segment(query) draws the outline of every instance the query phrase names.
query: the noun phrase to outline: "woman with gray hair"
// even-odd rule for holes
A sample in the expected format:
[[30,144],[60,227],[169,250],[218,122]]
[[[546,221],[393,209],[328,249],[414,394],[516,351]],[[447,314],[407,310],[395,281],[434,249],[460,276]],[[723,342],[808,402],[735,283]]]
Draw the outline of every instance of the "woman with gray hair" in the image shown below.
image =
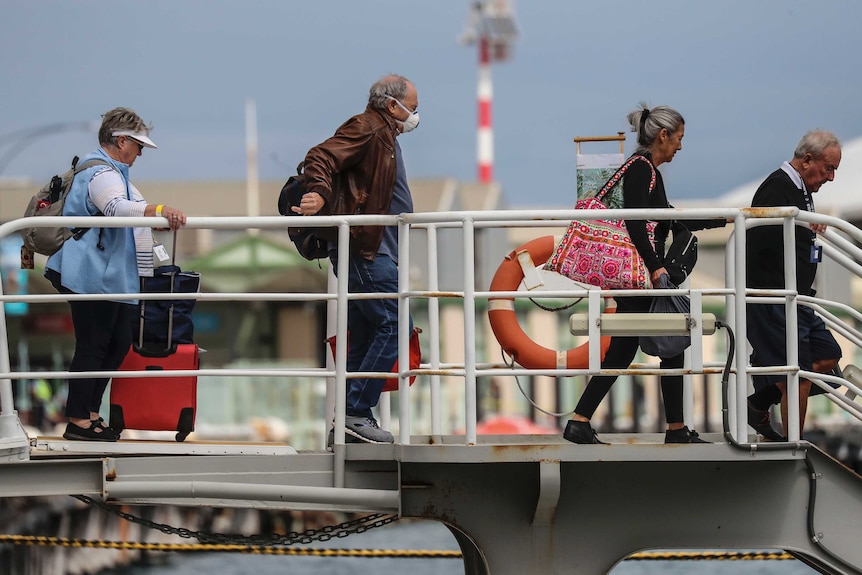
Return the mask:
[[[635,160],[622,177],[623,208],[669,208],[662,176],[657,168],[666,162],[670,162],[682,147],[685,125],[682,115],[670,107],[658,106],[651,109],[642,102],[637,109],[628,114],[628,120],[637,137],[638,148],[632,156]],[[618,377],[601,375],[591,378],[564,432],[564,439],[579,444],[602,443],[590,423],[593,414]],[[704,443],[695,432],[685,425],[683,417],[683,383],[681,375],[661,376],[661,385],[667,424],[665,443]],[[646,220],[626,220],[626,226],[636,249],[648,268],[653,285],[657,285],[661,276],[668,273],[663,264],[664,246],[669,230],[668,222],[663,221],[656,228],[655,246],[651,241]],[[613,337],[602,363],[602,369],[628,369],[639,347],[639,337]],[[646,296],[618,297],[616,313],[647,313],[653,298]],[[725,219],[684,222],[691,230],[725,226]],[[661,358],[661,367],[671,369],[683,368],[683,353],[671,358]]]
[[[129,180],[129,170],[144,148],[157,148],[149,136],[150,128],[133,110],[116,107],[105,114],[98,135],[100,147],[83,158],[83,163],[95,160],[94,164],[76,175],[65,202],[63,216],[90,216],[165,217],[171,231],[186,225],[186,217],[180,210],[160,204],[148,204],[139,191]],[[45,275],[59,292],[67,294],[89,294],[140,293],[140,277],[153,275],[153,240],[151,228],[98,228],[94,225],[64,243],[62,248],[47,260]],[[137,300],[109,300],[69,301],[77,346],[69,369],[73,372],[90,371],[117,371],[130,347],[133,336],[133,323],[137,316]],[[63,438],[87,441],[118,441],[119,434],[105,424],[99,413],[108,377],[70,379],[65,415],[69,419]]]

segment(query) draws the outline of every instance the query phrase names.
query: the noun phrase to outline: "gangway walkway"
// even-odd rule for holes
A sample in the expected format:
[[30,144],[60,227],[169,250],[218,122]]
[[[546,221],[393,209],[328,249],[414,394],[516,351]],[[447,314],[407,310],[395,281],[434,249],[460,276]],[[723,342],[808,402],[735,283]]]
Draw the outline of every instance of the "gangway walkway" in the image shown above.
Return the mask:
[[[449,365],[440,361],[441,324],[434,313],[428,313],[431,363],[400,372],[397,418],[384,407],[382,423],[397,431],[394,445],[344,444],[343,398],[347,379],[344,348],[337,351],[334,368],[268,370],[266,374],[287,377],[316,375],[330,378],[329,407],[335,406],[335,444],[332,451],[297,450],[286,444],[191,442],[187,444],[123,441],[110,445],[27,437],[14,411],[11,381],[35,375],[10,368],[5,318],[0,323],[0,497],[85,495],[114,504],[239,507],[385,513],[440,521],[447,525],[461,544],[466,574],[605,573],[629,554],[646,549],[784,549],[823,573],[862,573],[862,548],[858,544],[862,511],[862,478],[799,437],[798,424],[785,444],[763,444],[747,432],[744,400],[749,369],[745,359],[744,314],[744,234],[734,235],[728,245],[727,286],[691,291],[694,317],[702,317],[702,298],[725,298],[729,324],[736,333],[733,368],[691,357],[682,373],[724,374],[724,433],[702,435],[710,445],[664,445],[660,434],[602,435],[613,444],[585,446],[568,443],[559,436],[489,436],[476,433],[477,378],[481,376],[583,375],[600,371],[593,361],[588,369],[536,370],[477,362],[477,301],[501,294],[475,289],[475,233],[485,227],[558,228],[575,217],[608,217],[608,212],[538,211],[486,212],[305,218],[307,225],[338,226],[340,249],[346,249],[350,224],[398,224],[400,231],[401,291],[390,295],[400,299],[399,365],[408,365],[407,312],[410,303],[447,297],[463,300],[464,362]],[[417,231],[425,234],[429,263],[436,265],[436,235],[448,229],[462,230],[464,290],[440,292],[433,268],[426,290],[411,290],[409,274],[410,238]],[[740,230],[751,219],[780,220],[788,229],[800,222],[826,223],[860,242],[860,232],[842,220],[786,207],[767,211],[727,209],[671,210],[617,210],[620,217],[655,219],[729,217]],[[326,294],[191,294],[200,300],[281,298],[299,301],[328,300],[336,334],[345,342],[347,290],[338,283]],[[440,376],[463,380],[464,434],[443,432]],[[413,429],[408,376],[427,375],[431,385],[432,417],[430,434]],[[189,228],[240,229],[285,227],[283,218],[189,218]],[[842,387],[828,391],[838,407],[859,418],[859,380],[820,376]],[[163,226],[159,218],[101,218],[105,227]],[[595,291],[554,287],[540,294],[548,298],[598,298]],[[775,297],[795,305],[807,303],[789,289],[747,297]],[[54,301],[76,296],[3,296],[2,301]],[[862,260],[857,249],[834,242],[849,266]],[[87,225],[86,218],[42,218],[44,225]],[[33,224],[18,220],[0,225],[0,238]],[[793,365],[771,367],[788,373],[791,387],[801,374]],[[87,374],[40,371],[39,377],[72,378]],[[625,370],[645,375],[659,374],[658,366],[648,365]],[[250,373],[255,370],[199,370],[207,375]],[[539,297],[519,290],[508,295],[517,298]],[[587,331],[602,328],[588,317]],[[127,372],[141,377],[170,375]],[[598,305],[589,305],[589,314],[599,313]]]
[[[30,461],[1,466],[3,496],[81,494],[125,505],[165,505],[349,511],[383,513],[441,521],[451,528],[463,550],[468,573],[513,573],[512,567],[536,573],[605,573],[632,552],[645,549],[784,549],[826,573],[854,573],[823,553],[820,545],[852,564],[862,558],[857,541],[862,502],[860,477],[807,443],[772,451],[734,449],[718,434],[703,434],[712,445],[662,445],[663,434],[611,435],[602,436],[611,446],[574,446],[558,436],[481,436],[477,445],[463,445],[463,436],[413,436],[409,445],[376,446],[352,444],[345,446],[345,487],[333,488],[335,453],[323,451],[280,455],[199,455],[184,457],[165,455],[92,457],[39,455]],[[813,541],[808,528],[813,526],[820,541]],[[49,479],[62,475],[62,483]]]

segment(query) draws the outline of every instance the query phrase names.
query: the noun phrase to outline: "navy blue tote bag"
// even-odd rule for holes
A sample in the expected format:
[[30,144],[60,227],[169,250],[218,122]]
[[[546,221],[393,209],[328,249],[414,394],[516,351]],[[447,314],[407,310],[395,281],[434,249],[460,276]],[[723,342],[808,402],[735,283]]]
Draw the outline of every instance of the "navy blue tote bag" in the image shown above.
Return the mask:
[[[143,344],[160,344],[167,345],[169,330],[172,334],[171,344],[194,343],[194,329],[192,315],[196,303],[196,299],[177,299],[175,300],[141,300],[139,308],[143,322],[142,334]],[[196,293],[200,291],[200,274],[196,272],[183,272],[177,265],[166,265],[154,269],[154,277],[141,279],[141,289],[142,293]]]

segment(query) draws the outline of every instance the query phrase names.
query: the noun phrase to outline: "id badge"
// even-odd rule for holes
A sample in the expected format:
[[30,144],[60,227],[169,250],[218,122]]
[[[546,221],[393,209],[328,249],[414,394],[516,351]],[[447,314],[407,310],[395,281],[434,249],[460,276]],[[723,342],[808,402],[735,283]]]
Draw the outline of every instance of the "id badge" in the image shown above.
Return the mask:
[[822,246],[812,244],[811,247],[810,259],[810,263],[817,263],[821,262],[822,258]]
[[156,260],[159,264],[164,265],[170,262],[170,257],[163,245],[159,243],[155,243],[153,247],[153,253]]

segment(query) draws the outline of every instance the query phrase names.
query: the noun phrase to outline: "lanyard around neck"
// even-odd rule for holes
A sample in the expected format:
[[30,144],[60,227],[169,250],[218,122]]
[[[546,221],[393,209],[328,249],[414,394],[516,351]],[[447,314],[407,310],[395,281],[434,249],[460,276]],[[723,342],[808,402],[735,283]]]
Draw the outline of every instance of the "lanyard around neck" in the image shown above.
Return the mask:
[[815,212],[815,208],[812,195],[808,190],[802,177],[800,172],[791,164],[788,161],[788,164],[796,173],[802,185],[800,191],[802,192],[803,196],[806,206],[806,210],[810,212]]

